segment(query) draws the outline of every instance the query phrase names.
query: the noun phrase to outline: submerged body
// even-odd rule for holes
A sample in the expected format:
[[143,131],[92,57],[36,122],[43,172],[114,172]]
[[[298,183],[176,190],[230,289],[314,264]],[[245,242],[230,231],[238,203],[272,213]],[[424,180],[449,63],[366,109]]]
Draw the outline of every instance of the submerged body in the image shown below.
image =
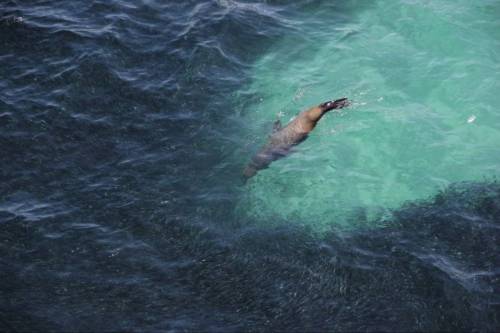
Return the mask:
[[340,109],[350,104],[346,98],[336,100],[323,103],[300,113],[282,129],[278,120],[275,124],[273,133],[270,137],[268,142],[258,153],[253,156],[251,161],[243,171],[243,175],[246,180],[254,176],[259,170],[267,168],[272,162],[287,155],[292,147],[300,143],[306,139],[308,135],[315,127],[317,123],[325,113],[333,109]]

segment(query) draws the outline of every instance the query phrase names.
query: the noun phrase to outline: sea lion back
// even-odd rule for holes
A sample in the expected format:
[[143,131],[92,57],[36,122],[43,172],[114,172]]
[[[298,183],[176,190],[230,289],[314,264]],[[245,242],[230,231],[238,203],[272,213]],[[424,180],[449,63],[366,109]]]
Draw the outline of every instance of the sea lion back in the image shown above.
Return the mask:
[[250,162],[243,171],[243,175],[246,180],[254,176],[259,170],[267,168],[272,162],[287,155],[293,146],[299,144],[307,138],[309,133],[315,128],[316,124],[326,112],[347,106],[349,103],[346,97],[338,100],[326,102],[314,107],[300,113],[283,128],[279,121],[274,122],[273,131],[266,145],[260,149],[258,153],[253,156]]

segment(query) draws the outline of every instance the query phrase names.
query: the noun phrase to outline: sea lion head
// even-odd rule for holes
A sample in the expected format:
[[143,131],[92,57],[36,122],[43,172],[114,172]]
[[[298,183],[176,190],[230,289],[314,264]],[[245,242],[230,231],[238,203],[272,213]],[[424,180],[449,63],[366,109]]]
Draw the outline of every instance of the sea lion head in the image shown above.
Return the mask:
[[347,106],[350,104],[347,98],[343,98],[333,101],[328,101],[323,103],[318,106],[325,112],[329,111],[333,109],[339,109]]

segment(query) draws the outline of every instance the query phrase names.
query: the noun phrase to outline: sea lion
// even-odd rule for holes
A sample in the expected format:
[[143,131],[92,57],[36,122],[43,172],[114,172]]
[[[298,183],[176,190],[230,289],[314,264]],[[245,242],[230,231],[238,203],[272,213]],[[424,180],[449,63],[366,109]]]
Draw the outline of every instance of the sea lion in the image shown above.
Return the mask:
[[331,110],[342,108],[350,104],[347,98],[343,98],[336,100],[323,103],[317,106],[312,107],[307,110],[300,113],[283,128],[279,120],[274,123],[273,132],[266,145],[261,148],[258,153],[253,156],[250,163],[246,167],[243,172],[244,182],[255,175],[259,170],[267,168],[273,161],[286,156],[290,152],[291,148],[305,140],[325,113]]

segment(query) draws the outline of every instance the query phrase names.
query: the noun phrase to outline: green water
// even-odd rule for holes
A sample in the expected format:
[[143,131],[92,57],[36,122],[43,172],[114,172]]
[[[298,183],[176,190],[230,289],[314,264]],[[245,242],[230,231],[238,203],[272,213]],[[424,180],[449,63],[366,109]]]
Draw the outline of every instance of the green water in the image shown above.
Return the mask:
[[274,218],[309,222],[321,228],[333,223],[349,224],[352,216],[366,216],[368,220],[378,217],[409,200],[426,199],[453,182],[497,177],[500,172],[500,26],[500,1],[388,1],[345,2],[340,8],[326,3],[324,8],[314,8],[290,21],[290,35],[275,44],[254,65],[251,72],[252,82],[240,92],[241,96],[257,95],[256,102],[241,110],[243,146],[241,163],[246,162],[253,151],[265,141],[277,116],[285,123],[301,110],[329,99],[347,96],[355,102],[351,108],[325,116],[307,141],[298,146],[295,153],[274,163],[249,181],[242,191],[237,209],[238,213],[259,219]]

